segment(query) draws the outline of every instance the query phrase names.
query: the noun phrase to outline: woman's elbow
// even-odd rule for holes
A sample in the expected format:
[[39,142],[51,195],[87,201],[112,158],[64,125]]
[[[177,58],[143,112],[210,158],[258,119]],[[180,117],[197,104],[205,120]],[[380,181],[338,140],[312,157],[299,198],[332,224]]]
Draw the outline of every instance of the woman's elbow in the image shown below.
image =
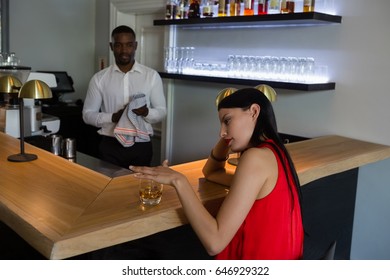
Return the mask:
[[202,170],[202,172],[204,176],[206,179],[210,179],[211,177],[220,176],[222,174],[226,173],[226,171],[224,167],[220,168],[211,169],[205,165]]
[[210,171],[209,173],[209,170],[207,168],[203,167],[202,172],[205,178],[207,179],[211,173]]
[[207,253],[211,256],[215,256],[222,252],[225,249],[226,245],[217,244],[213,243],[215,244],[211,244],[205,247]]

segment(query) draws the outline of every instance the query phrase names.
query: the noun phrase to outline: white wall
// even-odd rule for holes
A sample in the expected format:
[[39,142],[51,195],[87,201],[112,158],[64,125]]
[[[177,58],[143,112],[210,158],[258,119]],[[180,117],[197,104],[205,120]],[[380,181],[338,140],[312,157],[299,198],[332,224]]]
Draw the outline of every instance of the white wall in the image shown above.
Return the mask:
[[64,99],[71,99],[75,100],[79,98],[84,99],[86,92],[89,80],[95,71],[95,0],[11,0],[9,4],[10,12],[10,51],[14,51],[21,60],[21,64],[32,67],[33,71],[39,70],[58,71],[67,71],[74,81],[75,93],[64,95]]
[[110,5],[109,0],[96,0],[95,29],[94,31],[95,35],[95,69],[96,71],[100,70],[100,60],[104,58],[105,66],[109,65],[109,58],[110,52],[109,43],[111,39],[111,32],[109,22],[109,13]]

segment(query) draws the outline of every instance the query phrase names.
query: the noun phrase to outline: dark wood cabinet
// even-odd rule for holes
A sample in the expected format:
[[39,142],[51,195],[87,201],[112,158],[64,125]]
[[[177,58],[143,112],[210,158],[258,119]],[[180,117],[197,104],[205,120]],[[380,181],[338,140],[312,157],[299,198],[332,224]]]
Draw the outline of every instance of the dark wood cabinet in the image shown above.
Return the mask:
[[317,260],[323,258],[326,252],[331,245],[336,241],[334,259],[342,260],[350,259],[351,244],[357,185],[358,169],[356,168],[351,170],[322,178],[302,186],[302,194],[303,198],[302,207],[302,211],[305,230],[304,255],[304,259],[311,260]]

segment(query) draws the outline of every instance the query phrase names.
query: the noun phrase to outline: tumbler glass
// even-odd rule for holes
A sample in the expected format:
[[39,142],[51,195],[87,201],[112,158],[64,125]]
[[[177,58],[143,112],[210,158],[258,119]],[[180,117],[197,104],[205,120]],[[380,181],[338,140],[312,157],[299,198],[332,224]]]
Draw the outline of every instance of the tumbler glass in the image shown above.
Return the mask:
[[160,203],[161,201],[163,189],[163,184],[158,183],[155,181],[151,179],[140,179],[139,190],[139,195],[141,203],[145,205],[156,205]]

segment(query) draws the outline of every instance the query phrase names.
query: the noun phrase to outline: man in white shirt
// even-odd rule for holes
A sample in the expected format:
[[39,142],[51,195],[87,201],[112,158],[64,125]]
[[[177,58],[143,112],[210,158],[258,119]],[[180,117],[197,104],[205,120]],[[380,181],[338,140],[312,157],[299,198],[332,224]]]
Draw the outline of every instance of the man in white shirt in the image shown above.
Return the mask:
[[153,154],[152,146],[152,142],[136,142],[130,147],[123,146],[114,136],[114,130],[123,113],[126,106],[131,102],[134,95],[140,94],[144,94],[146,99],[146,105],[132,110],[137,116],[141,116],[145,126],[148,131],[153,131],[151,124],[160,122],[166,117],[166,103],[161,78],[155,70],[140,64],[135,59],[135,53],[137,48],[137,44],[135,32],[129,26],[119,26],[114,29],[111,34],[112,40],[110,47],[113,52],[116,63],[100,71],[93,76],[90,82],[83,108],[83,119],[85,123],[99,128],[98,133],[102,135],[102,140],[99,146],[99,156],[101,159],[126,168],[130,165],[150,165]]

